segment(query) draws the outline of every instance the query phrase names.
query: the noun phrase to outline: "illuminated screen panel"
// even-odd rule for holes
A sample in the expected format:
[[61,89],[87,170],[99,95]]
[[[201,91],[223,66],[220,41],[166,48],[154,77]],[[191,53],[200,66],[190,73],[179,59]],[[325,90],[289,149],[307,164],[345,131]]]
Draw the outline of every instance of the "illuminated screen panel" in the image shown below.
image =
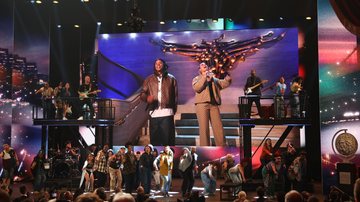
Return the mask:
[[[263,94],[273,95],[274,89],[270,87],[283,75],[286,80],[286,84],[290,82],[292,78],[298,74],[298,30],[295,28],[274,28],[272,29],[254,29],[230,31],[196,31],[174,32],[137,33],[117,34],[103,34],[98,38],[99,56],[99,69],[98,73],[99,83],[99,88],[103,90],[100,94],[101,97],[124,99],[128,98],[136,92],[141,86],[144,79],[149,75],[153,73],[153,65],[156,58],[161,58],[165,60],[169,66],[169,72],[177,78],[179,89],[179,104],[188,104],[193,103],[194,93],[191,84],[192,80],[198,73],[198,66],[200,62],[192,55],[186,54],[194,50],[178,51],[184,47],[192,46],[197,52],[199,46],[208,46],[209,51],[200,50],[200,54],[207,54],[215,49],[220,51],[225,50],[228,54],[230,60],[234,58],[232,66],[229,72],[233,79],[231,87],[222,90],[222,96],[223,104],[238,104],[238,97],[244,95],[243,88],[251,69],[256,69],[258,76],[269,81],[264,87]],[[244,57],[236,57],[234,53],[245,50],[253,50],[244,52]],[[164,43],[176,44],[172,50],[168,46],[164,52]]]
[[329,2],[325,0],[318,0],[318,24],[319,70],[320,102],[321,132],[321,142],[323,186],[324,194],[329,193],[330,186],[338,184],[336,168],[336,163],[350,162],[359,165],[360,159],[358,145],[360,138],[359,110],[360,108],[359,100],[360,90],[359,86],[360,70],[357,56],[358,56],[357,50],[359,49],[356,36],[345,29],[335,13]]

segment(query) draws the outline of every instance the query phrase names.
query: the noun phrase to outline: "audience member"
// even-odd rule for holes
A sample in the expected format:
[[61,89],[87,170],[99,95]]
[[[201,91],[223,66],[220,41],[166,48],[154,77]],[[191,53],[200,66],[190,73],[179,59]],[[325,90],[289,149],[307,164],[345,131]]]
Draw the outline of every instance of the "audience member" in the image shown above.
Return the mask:
[[113,202],[135,202],[135,200],[133,196],[130,194],[121,192],[116,194],[115,195],[113,199]]
[[285,196],[285,202],[301,202],[303,201],[303,197],[302,196],[299,192],[295,190],[292,190],[288,192]]

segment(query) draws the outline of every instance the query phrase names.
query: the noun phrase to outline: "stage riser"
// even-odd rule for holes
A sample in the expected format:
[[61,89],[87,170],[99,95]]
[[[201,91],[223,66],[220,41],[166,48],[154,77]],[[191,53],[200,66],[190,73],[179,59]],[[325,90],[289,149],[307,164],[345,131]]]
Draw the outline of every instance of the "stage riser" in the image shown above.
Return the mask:
[[[183,113],[179,116],[183,119],[175,121],[176,129],[176,145],[185,145],[200,146],[199,137],[199,130],[198,123],[195,113]],[[221,115],[224,128],[225,141],[228,146],[240,146],[240,137],[242,134],[242,127],[239,127],[239,121],[237,113],[223,113]],[[285,130],[287,126],[280,125],[276,125],[268,135],[271,125],[256,125],[252,130],[252,147],[258,147],[266,135],[273,140],[273,145],[279,139],[281,135]],[[295,144],[295,146],[299,145],[299,128],[294,128],[290,133],[281,146],[281,147],[285,147],[288,142],[291,142]],[[212,145],[215,145],[214,141],[212,128],[210,126],[210,133],[211,137]]]

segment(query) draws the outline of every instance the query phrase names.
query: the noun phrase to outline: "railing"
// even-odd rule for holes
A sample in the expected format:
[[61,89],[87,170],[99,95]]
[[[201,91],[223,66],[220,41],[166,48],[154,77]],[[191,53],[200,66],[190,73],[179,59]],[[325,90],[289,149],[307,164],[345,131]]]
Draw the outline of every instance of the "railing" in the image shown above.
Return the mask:
[[[268,100],[274,100],[274,107],[272,104],[268,111],[263,112],[264,117],[261,118],[279,118],[274,116],[277,114],[276,99],[281,99],[285,102],[284,103],[283,109],[285,114],[283,118],[287,117],[288,113],[287,114],[287,109],[291,108],[291,102],[295,101],[291,99],[297,99],[298,105],[298,111],[297,118],[305,118],[306,116],[307,107],[308,99],[306,95],[304,94],[295,94],[295,96],[282,96],[266,95],[262,96],[250,95],[240,96],[239,99],[239,112],[240,118],[250,118],[252,114],[249,114],[249,104],[249,100],[253,99]],[[295,114],[291,114],[292,117]]]
[[34,105],[32,111],[32,119],[44,119],[49,120],[53,119],[72,120],[76,119],[80,120],[89,119],[104,119],[115,120],[115,107],[113,106],[112,99],[96,98],[88,98],[81,100],[77,97],[68,97],[64,98],[41,99],[41,105]]

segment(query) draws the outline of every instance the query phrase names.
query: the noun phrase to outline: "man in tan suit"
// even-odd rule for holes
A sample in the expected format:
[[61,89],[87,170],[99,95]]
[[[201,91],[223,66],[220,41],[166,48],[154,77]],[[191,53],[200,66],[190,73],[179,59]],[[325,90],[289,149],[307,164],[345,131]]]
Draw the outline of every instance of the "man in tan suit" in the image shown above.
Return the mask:
[[219,109],[218,105],[221,105],[221,101],[220,90],[228,87],[231,83],[231,78],[228,74],[224,79],[219,79],[214,76],[214,74],[209,71],[209,67],[204,63],[199,64],[199,75],[194,78],[192,84],[193,88],[195,92],[195,103],[196,113],[199,125],[200,141],[200,146],[210,146],[210,141],[209,121],[210,119],[214,134],[216,146],[224,146],[224,132]]

